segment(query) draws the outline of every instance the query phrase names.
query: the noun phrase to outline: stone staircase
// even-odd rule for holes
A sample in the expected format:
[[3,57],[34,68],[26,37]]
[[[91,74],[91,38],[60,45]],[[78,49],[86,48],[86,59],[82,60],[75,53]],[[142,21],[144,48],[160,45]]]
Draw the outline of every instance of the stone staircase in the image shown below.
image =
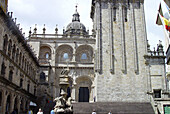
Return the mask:
[[97,113],[98,114],[108,114],[109,110],[110,111],[113,113],[111,114],[154,114],[153,108],[152,107],[150,103],[145,103],[131,102],[127,103],[129,102],[100,102],[90,103],[84,102],[81,102],[77,103],[73,103],[73,106],[74,114],[91,114],[94,108]]

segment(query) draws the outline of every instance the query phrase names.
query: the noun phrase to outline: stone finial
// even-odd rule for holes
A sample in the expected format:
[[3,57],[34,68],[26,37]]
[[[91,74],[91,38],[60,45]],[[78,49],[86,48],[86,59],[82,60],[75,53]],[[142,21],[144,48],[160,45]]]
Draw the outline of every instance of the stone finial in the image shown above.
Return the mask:
[[35,24],[34,33],[35,35],[37,32],[37,24]]
[[14,18],[14,21],[16,25],[17,18]]
[[87,30],[87,34],[89,35],[89,27]]
[[44,23],[43,34],[45,34],[46,28],[45,30],[45,25]]
[[162,41],[160,40],[159,39],[159,44],[157,46],[157,52],[160,54],[158,55],[163,55],[164,52],[163,49]]
[[148,39],[147,42],[147,50],[148,52],[152,50],[150,50],[150,45]]
[[95,36],[96,34],[96,32],[93,28],[92,30],[92,35]]
[[20,24],[17,24],[17,27],[20,28]]
[[63,26],[63,35],[65,32],[65,28]]
[[31,26],[29,32],[29,37],[30,37],[32,33],[31,28]]
[[12,11],[10,16],[12,19],[13,13]]
[[57,28],[58,25],[56,23],[55,33],[58,34],[58,26]]

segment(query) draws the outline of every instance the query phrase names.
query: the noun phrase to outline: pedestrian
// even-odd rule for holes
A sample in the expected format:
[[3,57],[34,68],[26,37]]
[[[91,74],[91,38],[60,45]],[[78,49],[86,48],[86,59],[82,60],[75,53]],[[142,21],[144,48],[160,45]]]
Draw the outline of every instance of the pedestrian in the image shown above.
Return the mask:
[[29,109],[27,113],[28,114],[33,114],[33,113],[31,109]]
[[37,114],[43,114],[43,112],[40,107],[39,110]]
[[112,114],[110,110],[108,114]]
[[54,110],[51,110],[50,114],[55,114]]
[[97,114],[94,108],[92,114]]

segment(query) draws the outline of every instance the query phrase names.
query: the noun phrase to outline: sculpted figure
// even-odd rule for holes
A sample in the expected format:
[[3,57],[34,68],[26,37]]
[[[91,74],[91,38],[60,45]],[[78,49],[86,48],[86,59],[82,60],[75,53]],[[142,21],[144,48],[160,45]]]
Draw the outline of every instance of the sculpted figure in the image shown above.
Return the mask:
[[55,107],[54,108],[54,112],[58,113],[59,112],[65,112],[63,113],[68,112],[72,112],[73,111],[72,108],[73,110],[72,105],[71,103],[72,99],[70,96],[67,100],[67,93],[62,90],[61,91],[61,96],[54,99],[54,100],[56,103]]

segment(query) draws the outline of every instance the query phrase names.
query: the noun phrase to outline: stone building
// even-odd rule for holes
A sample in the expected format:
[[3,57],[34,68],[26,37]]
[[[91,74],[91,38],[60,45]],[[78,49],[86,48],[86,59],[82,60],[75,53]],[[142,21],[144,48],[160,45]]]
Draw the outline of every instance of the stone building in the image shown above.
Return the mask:
[[166,77],[165,72],[165,58],[161,43],[158,45],[158,49],[151,54],[150,49],[147,49],[147,38],[145,25],[144,4],[144,0],[137,0],[133,1],[127,0],[122,1],[96,0],[92,0],[92,4],[91,17],[94,23],[94,28],[96,32],[96,47],[95,59],[96,63],[95,68],[95,75],[97,84],[95,87],[96,91],[95,93],[97,101],[102,102],[124,102],[126,105],[126,102],[137,103],[135,102],[145,103],[150,102],[153,107],[154,111],[162,113],[164,112],[163,107],[170,104],[168,97],[168,90]]
[[36,58],[33,54],[23,35],[16,24],[12,18],[12,13],[8,13],[11,15],[9,15],[3,12],[2,8],[0,8],[0,112],[1,114],[10,113],[14,110],[18,110],[20,114],[24,112],[29,109],[30,102],[36,102],[37,81],[37,71],[39,67],[39,64]]
[[90,35],[88,30],[86,30],[86,28],[80,21],[80,16],[76,9],[75,13],[73,15],[72,22],[68,24],[66,30],[63,30],[63,34],[58,34],[58,31],[57,26],[55,30],[57,32],[54,34],[46,34],[45,32],[46,30],[44,26],[43,30],[43,34],[37,34],[37,28],[35,28],[33,33],[32,35],[30,30],[29,44],[35,49],[40,65],[41,65],[40,72],[45,74],[45,81],[48,82],[49,86],[49,91],[48,93],[54,98],[58,96],[59,96],[60,91],[59,82],[59,76],[61,75],[61,71],[66,68],[70,69],[69,77],[70,75],[70,86],[68,89],[68,96],[72,96],[75,101],[85,102],[91,102],[93,101],[94,93],[95,78],[94,73],[94,53],[95,41],[94,36]]

